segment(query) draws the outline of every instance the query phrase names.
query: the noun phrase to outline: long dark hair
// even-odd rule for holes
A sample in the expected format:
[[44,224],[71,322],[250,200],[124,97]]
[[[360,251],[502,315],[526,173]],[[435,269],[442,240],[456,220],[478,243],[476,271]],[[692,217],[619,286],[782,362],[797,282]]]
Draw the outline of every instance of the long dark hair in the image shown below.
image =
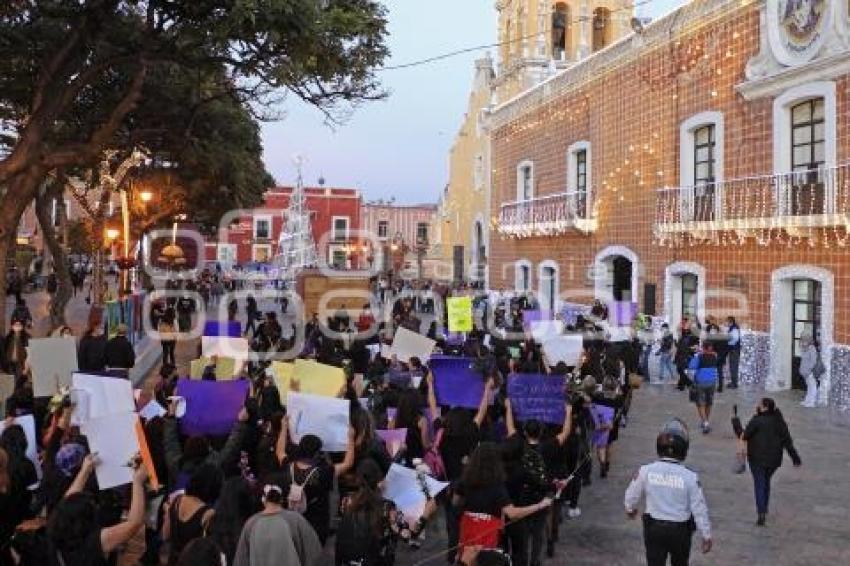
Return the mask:
[[482,442],[471,454],[469,462],[463,472],[462,481],[465,489],[484,489],[504,483],[505,479],[505,474],[502,459],[502,453],[498,445],[492,442]]
[[395,420],[395,428],[405,428],[418,431],[421,414],[420,410],[421,406],[420,398],[417,392],[413,390],[405,390],[399,395]]
[[355,490],[348,498],[346,513],[368,524],[375,537],[381,537],[384,517],[383,512],[383,498],[378,488],[378,483],[383,475],[377,463],[368,457],[358,465],[355,476]]
[[86,555],[85,542],[88,536],[97,529],[97,506],[93,497],[86,493],[80,492],[66,496],[60,501],[51,514],[47,527],[48,540],[52,551],[60,553],[65,564],[89,564],[94,563],[95,557]]
[[260,505],[248,482],[242,477],[237,476],[229,479],[225,482],[215,507],[215,511],[209,530],[209,535],[221,548],[230,563],[234,557],[240,534],[246,520],[261,509]]

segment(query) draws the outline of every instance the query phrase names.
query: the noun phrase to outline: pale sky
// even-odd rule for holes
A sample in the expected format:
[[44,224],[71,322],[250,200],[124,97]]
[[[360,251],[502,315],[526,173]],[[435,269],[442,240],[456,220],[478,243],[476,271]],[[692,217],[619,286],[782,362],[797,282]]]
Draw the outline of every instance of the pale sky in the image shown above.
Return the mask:
[[[329,186],[359,188],[367,200],[395,198],[398,203],[436,202],[448,178],[447,155],[467,105],[475,60],[489,51],[484,49],[437,62],[402,70],[390,70],[378,73],[390,95],[386,100],[361,105],[344,125],[332,129],[326,125],[320,112],[290,97],[284,105],[285,117],[280,121],[264,124],[262,131],[267,167],[280,184],[291,184],[294,179],[293,156],[299,154],[305,157],[304,176],[306,185],[315,185],[321,175]],[[392,53],[387,66],[402,64],[465,48],[495,43],[497,17],[493,0],[431,0],[425,3],[412,0],[385,0],[389,10],[389,46]],[[650,0],[637,9],[642,16],[658,17],[688,0]],[[494,58],[497,52],[494,48],[489,50]]]

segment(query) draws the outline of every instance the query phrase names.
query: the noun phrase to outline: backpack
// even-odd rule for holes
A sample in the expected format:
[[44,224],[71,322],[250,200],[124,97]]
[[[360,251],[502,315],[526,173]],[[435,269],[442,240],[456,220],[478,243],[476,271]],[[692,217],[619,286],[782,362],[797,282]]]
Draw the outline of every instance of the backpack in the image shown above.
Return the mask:
[[303,483],[299,484],[295,479],[295,465],[291,464],[290,472],[291,476],[291,483],[287,500],[289,510],[303,514],[307,511],[308,505],[308,500],[304,491],[305,486],[308,484],[314,473],[318,470],[318,466],[315,466],[311,469]]
[[440,452],[440,448],[444,432],[444,428],[442,428],[436,433],[435,441],[429,449],[424,453],[423,458],[424,463],[429,467],[432,477],[438,480],[446,480],[446,471],[442,456]]

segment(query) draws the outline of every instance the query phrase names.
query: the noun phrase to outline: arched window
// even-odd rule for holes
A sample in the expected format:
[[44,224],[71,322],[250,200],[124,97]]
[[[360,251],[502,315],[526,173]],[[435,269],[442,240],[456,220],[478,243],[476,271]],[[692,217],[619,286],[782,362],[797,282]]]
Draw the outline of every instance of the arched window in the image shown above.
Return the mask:
[[594,8],[592,21],[593,25],[592,48],[594,52],[603,48],[610,44],[613,39],[613,30],[611,18],[611,11],[606,8],[600,7],[595,9]]
[[554,7],[552,15],[552,58],[559,61],[566,60],[570,45],[570,8],[564,3],[559,2]]

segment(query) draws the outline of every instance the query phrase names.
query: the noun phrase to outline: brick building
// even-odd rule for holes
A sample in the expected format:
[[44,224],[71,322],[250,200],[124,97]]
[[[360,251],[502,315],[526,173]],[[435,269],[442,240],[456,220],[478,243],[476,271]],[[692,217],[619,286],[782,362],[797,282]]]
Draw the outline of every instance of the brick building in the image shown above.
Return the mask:
[[[378,268],[386,270],[393,268],[391,264],[393,255],[399,258],[404,265],[402,267],[410,267],[410,262],[420,253],[429,258],[434,241],[432,230],[437,210],[437,204],[398,205],[382,201],[363,203],[361,209],[362,227],[365,233],[380,245],[372,253],[373,260]],[[404,249],[407,253],[397,253]]]
[[842,408],[850,407],[850,262],[846,245],[850,236],[850,90],[850,21],[847,2],[820,0],[696,0],[494,108],[487,118],[491,141],[491,231],[488,270],[489,286],[535,290],[544,306],[554,310],[587,303],[594,297],[638,302],[639,309],[676,323],[685,315],[736,315],[746,331],[742,355],[743,380],[762,383],[768,390],[789,388],[796,380],[801,334],[816,336],[828,372],[822,381],[820,400]]
[[[280,237],[285,221],[284,213],[288,205],[292,187],[275,187],[264,195],[264,204],[227,220],[233,221],[226,229],[219,229],[217,242],[206,242],[206,260],[217,261],[224,265],[244,265],[252,262],[267,263],[277,254]],[[356,232],[361,228],[361,195],[359,190],[348,188],[304,187],[306,208],[311,211],[311,227],[319,256],[327,261],[329,265],[344,266],[360,261],[356,244]]]

